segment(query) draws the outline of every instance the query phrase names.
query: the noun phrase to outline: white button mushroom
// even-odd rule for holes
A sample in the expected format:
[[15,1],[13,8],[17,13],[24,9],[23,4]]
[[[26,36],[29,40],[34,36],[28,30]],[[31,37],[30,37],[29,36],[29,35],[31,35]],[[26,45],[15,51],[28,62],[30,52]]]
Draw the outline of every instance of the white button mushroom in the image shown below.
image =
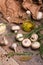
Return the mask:
[[38,35],[35,33],[33,33],[30,39],[32,40],[30,41],[34,41],[33,42],[38,40]]
[[6,32],[6,25],[4,23],[0,23],[0,34],[2,34]]
[[31,47],[34,49],[38,49],[40,47],[40,43],[39,42],[36,42],[32,43]]
[[31,12],[28,10],[25,12],[29,15],[31,15]]
[[11,47],[13,50],[14,48],[15,53],[17,50],[17,44],[15,43],[13,43]]
[[30,39],[26,38],[28,39],[25,39],[22,41],[22,45],[25,47],[30,47],[31,46],[31,42]]
[[42,12],[38,12],[37,16],[37,20],[43,19],[42,18],[42,14],[43,16]]
[[13,25],[11,29],[14,31],[20,30],[20,26],[16,25]]
[[23,38],[23,34],[19,33],[16,35],[16,39],[19,41],[21,41],[25,38]]

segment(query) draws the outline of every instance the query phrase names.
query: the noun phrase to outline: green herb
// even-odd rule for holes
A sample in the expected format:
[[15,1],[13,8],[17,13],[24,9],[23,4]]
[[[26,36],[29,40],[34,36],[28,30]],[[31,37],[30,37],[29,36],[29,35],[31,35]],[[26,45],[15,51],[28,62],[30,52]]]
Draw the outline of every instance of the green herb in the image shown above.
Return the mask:
[[37,33],[41,30],[43,30],[43,25],[41,25],[37,28],[33,28],[35,29],[33,30],[28,34],[24,34],[25,39],[26,38],[30,38],[30,37],[33,33]]
[[42,43],[39,50],[41,58],[43,58],[43,45]]
[[38,33],[39,39],[39,40],[43,40],[43,34]]
[[30,55],[31,54],[32,56],[32,52],[24,52],[22,53],[13,53],[16,55]]
[[18,42],[20,46],[21,44],[22,46],[22,42]]
[[33,55],[33,53],[31,52],[27,52],[19,53],[11,52],[6,55],[9,57],[11,57],[15,55],[20,55],[18,56],[22,55],[26,55],[24,56],[29,55]]
[[14,52],[11,52],[6,55],[9,57],[10,57],[14,56]]

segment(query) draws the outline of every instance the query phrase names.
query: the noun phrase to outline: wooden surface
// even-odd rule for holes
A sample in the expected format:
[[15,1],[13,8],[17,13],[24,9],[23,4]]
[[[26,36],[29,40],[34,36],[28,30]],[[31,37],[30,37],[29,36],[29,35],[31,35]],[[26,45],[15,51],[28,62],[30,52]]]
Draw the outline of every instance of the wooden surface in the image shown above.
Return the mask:
[[[40,57],[40,55],[37,55],[37,52],[39,51],[34,51],[30,49],[31,48],[26,49],[19,45],[18,46],[18,50],[16,51],[20,52],[27,51],[31,51],[35,54],[34,55],[31,60],[25,61],[20,61],[19,58],[21,56],[16,56],[14,55],[13,57],[9,58],[6,56],[4,55],[12,51],[14,50],[9,49],[9,46],[13,43],[15,38],[14,34],[12,35],[7,36],[9,43],[7,46],[0,46],[0,65],[43,65],[43,61]],[[10,25],[13,25],[9,23],[7,23],[7,31],[8,29],[7,35],[10,31]],[[0,19],[0,22],[7,22],[4,20]],[[40,23],[38,22],[36,22],[36,25],[40,25]],[[23,32],[24,33],[21,29],[19,32]],[[42,33],[43,33],[43,32],[42,31]]]
[[0,48],[0,65],[19,65],[13,58],[9,58],[4,55],[6,54],[8,53],[1,47]]

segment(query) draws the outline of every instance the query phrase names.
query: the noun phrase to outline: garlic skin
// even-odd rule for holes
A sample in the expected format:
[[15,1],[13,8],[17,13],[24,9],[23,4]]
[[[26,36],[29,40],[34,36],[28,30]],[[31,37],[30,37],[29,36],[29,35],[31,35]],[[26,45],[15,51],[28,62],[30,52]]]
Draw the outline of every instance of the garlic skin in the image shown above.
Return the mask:
[[40,47],[40,43],[36,41],[37,42],[32,43],[31,47],[34,49],[38,49]]
[[30,47],[31,46],[31,42],[30,39],[26,38],[28,39],[25,39],[22,41],[22,45],[25,47]]
[[2,34],[6,32],[6,25],[4,23],[0,23],[0,34]]
[[38,35],[35,33],[34,32],[31,36],[30,40],[34,42],[38,40]]
[[21,41],[25,38],[23,38],[23,34],[19,33],[16,35],[16,39],[19,41]]
[[17,44],[15,43],[13,43],[11,47],[13,50],[14,48],[15,53],[17,50]]
[[11,29],[14,31],[17,30],[15,31],[20,30],[20,26],[16,25],[13,25]]
[[42,18],[43,15],[42,12],[38,12],[37,16],[37,20],[43,19]]

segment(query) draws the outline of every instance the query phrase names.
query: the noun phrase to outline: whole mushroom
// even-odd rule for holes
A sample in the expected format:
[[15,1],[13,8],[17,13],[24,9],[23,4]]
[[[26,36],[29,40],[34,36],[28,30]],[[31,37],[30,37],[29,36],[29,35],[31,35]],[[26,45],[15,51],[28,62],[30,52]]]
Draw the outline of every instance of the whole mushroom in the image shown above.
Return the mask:
[[36,41],[37,42],[32,43],[31,47],[33,48],[31,49],[38,49],[40,47],[40,43]]
[[16,53],[17,49],[17,44],[15,43],[14,42],[11,46],[11,47]]
[[31,36],[30,40],[33,41],[33,42],[38,40],[38,35],[35,33],[34,32]]
[[20,26],[16,25],[13,25],[11,28],[11,30],[15,31],[20,30]]
[[31,46],[31,42],[30,39],[27,38],[22,41],[22,45],[25,47],[30,47]]
[[27,9],[26,14],[30,17],[31,16],[31,12],[28,10]]
[[16,36],[16,38],[18,41],[22,41],[24,38],[22,33],[18,33]]

